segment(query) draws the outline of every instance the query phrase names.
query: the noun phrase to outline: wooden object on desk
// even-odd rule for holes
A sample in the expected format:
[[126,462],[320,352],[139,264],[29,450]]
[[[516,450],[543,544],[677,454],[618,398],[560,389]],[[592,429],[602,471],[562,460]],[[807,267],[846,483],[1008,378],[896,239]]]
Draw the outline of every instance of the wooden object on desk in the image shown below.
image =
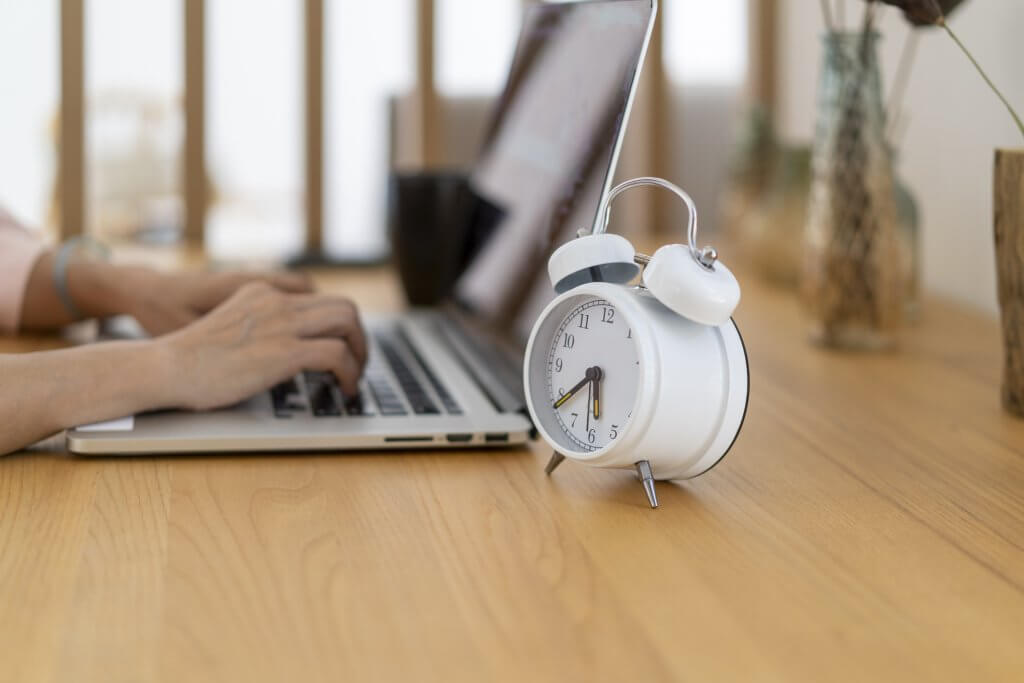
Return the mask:
[[[901,353],[864,355],[829,352],[808,346],[793,298],[741,276],[746,288],[737,318],[749,348],[753,387],[747,422],[733,452],[710,474],[689,482],[658,485],[661,508],[651,511],[633,474],[565,465],[550,480],[541,471],[549,453],[539,447],[497,451],[84,459],[37,451],[0,459],[0,678],[21,681],[360,681],[623,681],[1019,680],[1024,664],[1024,424],[1001,411],[998,397],[1000,337],[995,320],[932,302],[921,325],[908,331]],[[401,299],[388,272],[323,277],[322,285],[359,296],[367,309],[394,308]],[[28,342],[4,342],[4,351],[33,349]]]
[[1013,414],[1024,417],[1024,150],[996,150],[994,177],[995,237],[999,300],[1002,313],[1002,322],[1004,353],[1002,387],[1002,399],[1004,407]]

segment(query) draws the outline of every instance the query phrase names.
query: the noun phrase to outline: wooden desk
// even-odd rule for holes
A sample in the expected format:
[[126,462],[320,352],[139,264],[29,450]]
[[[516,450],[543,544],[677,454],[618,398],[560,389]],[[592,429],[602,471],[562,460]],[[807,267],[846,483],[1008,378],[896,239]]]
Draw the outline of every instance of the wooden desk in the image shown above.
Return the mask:
[[[632,474],[564,465],[550,481],[541,471],[548,454],[542,446],[499,452],[80,459],[60,453],[27,453],[0,459],[0,679],[15,681],[565,681],[1024,680],[1024,423],[1002,414],[998,403],[999,343],[995,321],[935,303],[897,355],[845,355],[807,346],[792,298],[748,278],[738,319],[750,352],[753,390],[747,424],[733,453],[708,476],[676,485],[659,484],[661,508],[652,512]],[[397,289],[386,272],[362,272],[324,280],[379,309],[398,305]]]

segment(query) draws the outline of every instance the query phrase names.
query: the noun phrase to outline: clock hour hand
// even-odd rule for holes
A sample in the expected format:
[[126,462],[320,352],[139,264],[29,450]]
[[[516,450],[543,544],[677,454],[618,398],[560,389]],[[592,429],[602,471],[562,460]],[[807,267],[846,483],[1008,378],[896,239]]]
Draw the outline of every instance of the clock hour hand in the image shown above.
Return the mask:
[[592,381],[593,385],[592,402],[592,409],[595,420],[600,418],[600,403],[599,399],[600,393],[600,383],[603,378],[603,373],[601,369],[596,366],[590,369],[593,371]]

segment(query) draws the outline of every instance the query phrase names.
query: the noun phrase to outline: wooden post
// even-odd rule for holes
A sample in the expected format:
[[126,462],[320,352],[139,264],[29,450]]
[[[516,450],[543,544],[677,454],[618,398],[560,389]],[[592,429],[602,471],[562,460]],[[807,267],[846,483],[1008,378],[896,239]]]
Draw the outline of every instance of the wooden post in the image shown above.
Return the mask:
[[84,0],[60,0],[60,28],[61,50],[59,146],[58,189],[60,219],[56,227],[59,240],[83,234],[86,220],[86,210],[84,78]]
[[182,187],[184,195],[185,217],[184,237],[187,244],[201,247],[204,243],[205,223],[207,204],[207,181],[205,157],[205,0],[184,0],[184,32],[185,82],[184,105],[185,129],[182,171]]
[[995,152],[994,187],[994,219],[999,301],[1002,315],[1004,354],[1004,370],[1002,386],[1002,402],[1005,410],[1024,418],[1024,150],[1000,150]]
[[763,108],[770,116],[774,114],[777,93],[776,80],[777,46],[777,0],[756,0],[749,3],[748,28],[749,41],[748,72],[747,78],[749,95],[753,103]]
[[306,243],[307,254],[320,254],[323,249],[323,133],[323,70],[324,55],[323,40],[324,0],[305,0],[305,149]]
[[417,0],[417,104],[423,167],[430,167],[436,165],[439,159],[438,120],[438,106],[435,81],[435,0]]

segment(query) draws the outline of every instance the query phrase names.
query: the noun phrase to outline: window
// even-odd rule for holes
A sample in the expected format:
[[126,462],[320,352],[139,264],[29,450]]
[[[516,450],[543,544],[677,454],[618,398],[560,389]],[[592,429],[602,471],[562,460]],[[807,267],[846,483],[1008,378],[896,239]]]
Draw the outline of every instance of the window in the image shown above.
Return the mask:
[[325,8],[324,216],[324,240],[327,253],[343,258],[372,258],[386,251],[385,217],[387,177],[389,170],[389,106],[390,98],[413,91],[415,76],[415,8],[413,0],[375,0],[371,2],[327,2]]
[[51,222],[53,183],[56,173],[55,134],[57,122],[59,95],[59,24],[57,0],[0,0],[0,93],[4,94],[0,114],[0,205],[30,226],[44,226]]
[[207,0],[206,50],[207,164],[210,177],[211,206],[207,218],[206,245],[211,256],[222,259],[276,259],[299,251],[303,243],[304,210],[303,111],[303,3],[295,0]]
[[747,0],[717,0],[710,2],[695,0],[668,0],[662,5],[665,67],[670,79],[677,83],[712,85],[738,85],[745,79],[747,52]]
[[85,66],[87,190],[88,201],[87,232],[110,239],[139,237],[164,241],[180,236],[182,220],[180,156],[183,128],[181,102],[183,83],[182,69],[183,9],[181,0],[87,0],[85,7]]
[[521,3],[516,0],[436,0],[436,86],[441,96],[460,96],[498,93],[503,85],[512,57],[521,19]]

